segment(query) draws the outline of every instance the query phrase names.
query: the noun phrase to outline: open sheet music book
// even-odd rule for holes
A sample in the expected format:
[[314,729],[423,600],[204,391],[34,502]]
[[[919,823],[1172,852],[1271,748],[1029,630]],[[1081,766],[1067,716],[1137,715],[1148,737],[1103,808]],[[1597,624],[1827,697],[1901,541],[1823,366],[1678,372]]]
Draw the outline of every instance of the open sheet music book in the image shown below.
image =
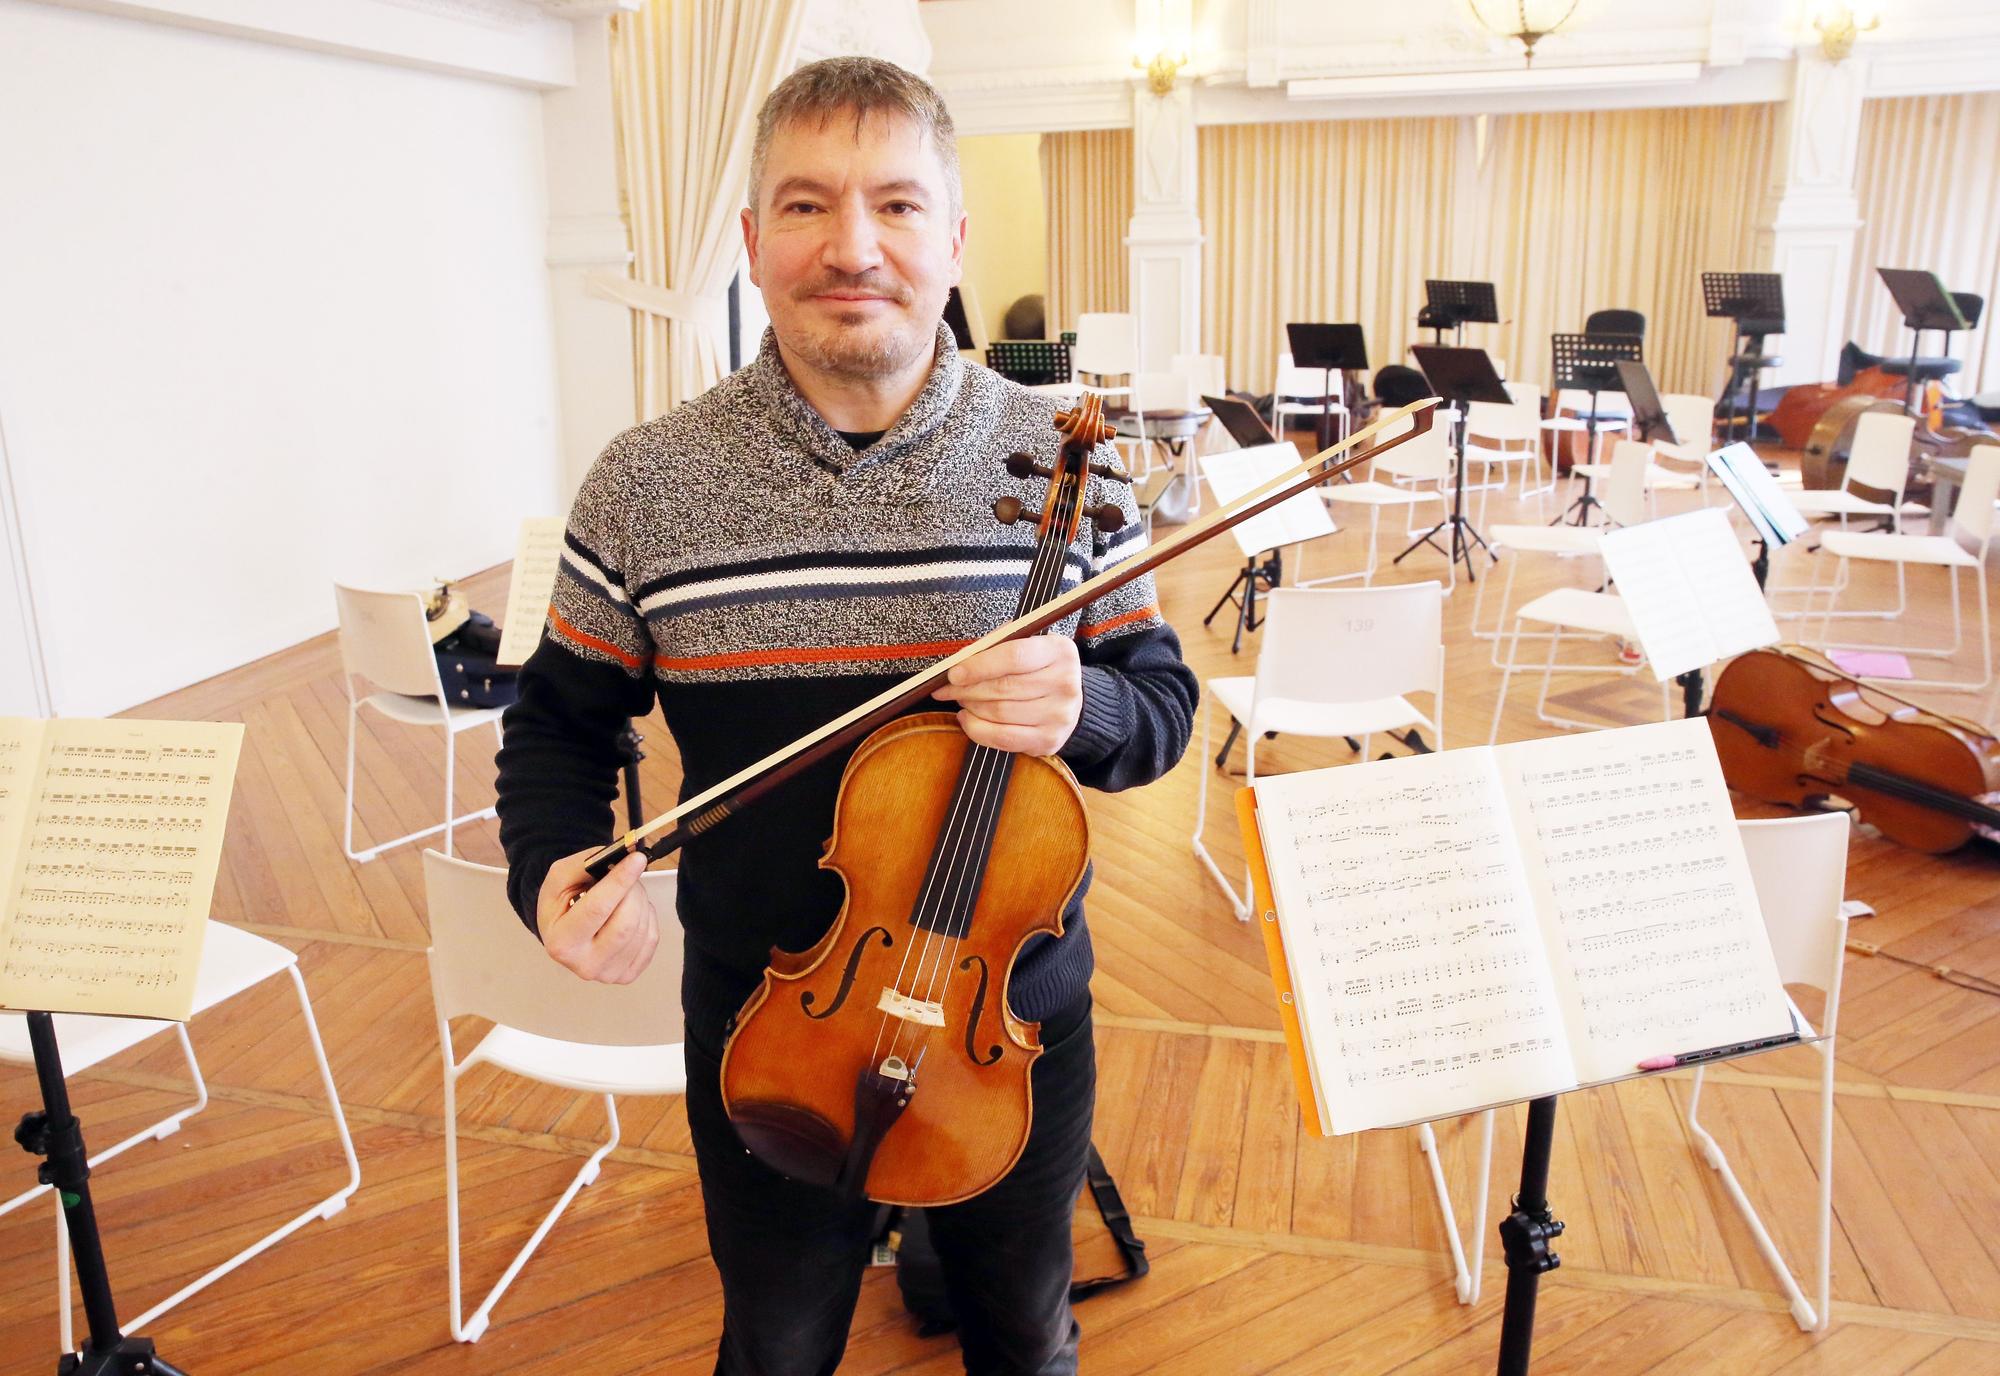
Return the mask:
[[1661,681],[1779,641],[1781,636],[1744,552],[1722,508],[1703,509],[1617,529],[1603,535],[1600,553],[1627,609],[1656,681]]
[[1273,968],[1308,1121],[1333,1134],[1419,1122],[1631,1076],[1642,1060],[1787,1037],[1797,1032],[1763,924],[1708,728],[1699,718],[1488,748],[1459,750],[1259,779],[1240,798]]
[[242,735],[242,724],[118,720],[0,718],[0,1008],[185,1019],[190,1015]]

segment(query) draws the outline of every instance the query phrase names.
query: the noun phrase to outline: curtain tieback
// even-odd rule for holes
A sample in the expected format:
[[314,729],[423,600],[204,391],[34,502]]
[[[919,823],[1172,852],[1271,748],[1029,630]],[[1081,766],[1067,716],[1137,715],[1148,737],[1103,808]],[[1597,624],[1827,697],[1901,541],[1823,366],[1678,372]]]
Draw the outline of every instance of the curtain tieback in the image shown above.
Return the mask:
[[723,295],[679,291],[603,271],[594,271],[585,275],[585,286],[594,294],[643,312],[716,330],[726,328],[727,302]]

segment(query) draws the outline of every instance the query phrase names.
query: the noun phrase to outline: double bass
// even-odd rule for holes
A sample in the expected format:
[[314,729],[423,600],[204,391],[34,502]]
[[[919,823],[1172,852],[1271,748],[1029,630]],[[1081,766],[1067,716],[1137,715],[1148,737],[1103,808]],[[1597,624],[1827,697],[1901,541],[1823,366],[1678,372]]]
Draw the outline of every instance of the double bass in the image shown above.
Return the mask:
[[[1717,679],[1707,716],[1727,785],[1762,801],[1797,807],[1835,793],[1854,805],[1858,817],[1901,845],[1936,855],[1956,849],[1975,835],[2000,835],[2000,812],[1989,801],[2000,788],[2000,742],[1984,727],[1889,694],[1796,652],[1757,650],[1734,659]],[[1870,693],[1890,705],[1878,708],[1867,700]]]
[[844,879],[848,899],[830,929],[806,952],[774,951],[762,982],[732,1020],[720,1074],[725,1107],[744,1146],[785,1175],[886,1203],[933,1205],[969,1198],[999,1180],[1021,1154],[1032,1118],[1030,1068],[1040,1053],[1038,1026],[1013,1016],[1006,983],[1020,947],[1038,933],[1060,934],[1062,911],[1088,860],[1088,826],[1080,792],[1061,762],[972,745],[950,712],[903,714],[931,696],[955,666],[993,646],[1045,630],[1116,588],[1247,519],[1431,429],[1435,397],[1401,407],[1235,501],[1066,591],[1060,591],[1065,552],[1086,516],[1102,529],[1123,515],[1115,505],[1084,509],[1087,475],[1125,476],[1089,456],[1111,434],[1096,396],[1055,417],[1063,439],[1053,466],[1016,454],[1006,462],[1014,477],[1048,483],[1039,513],[1011,495],[994,503],[997,520],[1037,520],[1036,551],[1014,620],[620,838],[590,857],[585,870],[598,879],[634,850],[656,860],[732,817],[817,762],[858,741],[845,770],[824,865]]

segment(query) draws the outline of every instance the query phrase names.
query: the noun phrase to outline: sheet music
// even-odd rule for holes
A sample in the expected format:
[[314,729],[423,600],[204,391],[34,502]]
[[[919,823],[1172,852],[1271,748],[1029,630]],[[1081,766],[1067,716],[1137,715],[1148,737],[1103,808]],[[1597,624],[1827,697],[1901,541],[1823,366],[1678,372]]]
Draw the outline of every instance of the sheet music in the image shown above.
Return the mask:
[[1546,939],[1582,1084],[1632,1073],[1640,1060],[1782,1035],[1791,1029],[1789,1012],[1706,722],[1692,719],[1517,744],[1497,750],[1515,824],[1526,838],[1528,877],[1546,917]]
[[1480,1104],[1524,1097],[1571,1085],[1574,1074],[1508,807],[1490,751],[1460,751],[1257,780],[1258,814],[1302,1024],[1325,1129],[1336,1132],[1426,1120]]
[[1689,670],[1702,668],[1747,650],[1777,643],[1779,632],[1724,511],[1710,508],[1608,532],[1602,539],[1602,555],[1632,621],[1656,679],[1662,681]]
[[1708,466],[1717,474],[1762,538],[1772,547],[1787,544],[1807,531],[1808,523],[1765,466],[1762,460],[1747,443],[1739,441],[1707,455]]
[[4,930],[7,908],[4,900],[19,886],[16,866],[20,858],[20,845],[26,835],[38,778],[46,722],[37,719],[0,717],[0,930]]
[[[1231,533],[1246,558],[1277,548],[1336,533],[1336,528],[1318,491],[1310,488],[1238,524]],[[1304,462],[1293,443],[1286,442],[1200,456],[1197,463],[1219,505],[1226,506]]]
[[522,522],[517,541],[517,549],[511,572],[508,600],[502,626],[502,639],[496,658],[500,666],[517,666],[524,663],[539,643],[556,582],[566,523],[562,517],[528,518]]
[[240,724],[75,719],[47,723],[40,786],[21,841],[0,938],[0,1005],[58,1012],[85,1012],[185,1019],[189,1015],[243,729]]

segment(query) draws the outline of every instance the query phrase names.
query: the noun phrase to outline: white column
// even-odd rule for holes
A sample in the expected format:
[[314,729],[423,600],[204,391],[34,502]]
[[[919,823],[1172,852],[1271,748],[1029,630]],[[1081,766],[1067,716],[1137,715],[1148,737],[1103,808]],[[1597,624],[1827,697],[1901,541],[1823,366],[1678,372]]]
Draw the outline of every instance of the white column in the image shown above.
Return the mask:
[[1790,98],[1779,110],[1769,170],[1770,179],[1758,233],[1758,253],[1767,269],[1783,274],[1787,327],[1782,344],[1766,344],[1784,356],[1785,364],[1766,376],[1774,384],[1822,381],[1833,377],[1844,333],[1856,235],[1860,223],[1855,181],[1863,97],[1867,82],[1866,58],[1855,56],[1834,64],[1809,48],[1795,57]]
[[1143,80],[1134,91],[1135,209],[1127,230],[1129,309],[1137,315],[1142,369],[1165,370],[1174,354],[1199,351],[1202,232],[1196,204],[1196,129],[1191,88],[1179,83],[1165,95],[1156,95]]
[[586,290],[584,278],[594,270],[625,277],[632,255],[620,210],[608,19],[599,15],[574,22],[575,83],[543,97],[544,150],[549,199],[548,259],[560,410],[561,494],[565,509],[593,459],[613,436],[636,422],[632,310]]

